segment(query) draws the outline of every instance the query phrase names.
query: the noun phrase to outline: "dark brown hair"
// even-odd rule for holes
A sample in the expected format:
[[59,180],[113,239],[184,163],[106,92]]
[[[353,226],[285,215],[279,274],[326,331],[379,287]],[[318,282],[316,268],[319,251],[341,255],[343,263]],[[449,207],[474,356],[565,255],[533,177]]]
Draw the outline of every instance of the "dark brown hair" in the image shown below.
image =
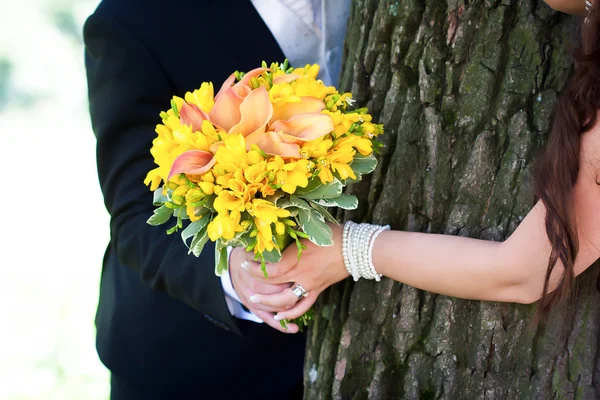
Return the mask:
[[[600,5],[597,1],[581,28],[581,43],[573,55],[575,62],[573,73],[557,104],[550,139],[544,153],[538,162],[535,174],[535,193],[537,198],[545,203],[547,210],[545,226],[552,249],[545,278],[543,294],[538,306],[539,315],[543,318],[547,316],[551,308],[572,293],[575,279],[574,262],[578,254],[579,246],[572,194],[578,176],[580,165],[580,148],[581,136],[596,123],[600,100]],[[549,293],[550,277],[559,260],[565,270],[555,290]]]

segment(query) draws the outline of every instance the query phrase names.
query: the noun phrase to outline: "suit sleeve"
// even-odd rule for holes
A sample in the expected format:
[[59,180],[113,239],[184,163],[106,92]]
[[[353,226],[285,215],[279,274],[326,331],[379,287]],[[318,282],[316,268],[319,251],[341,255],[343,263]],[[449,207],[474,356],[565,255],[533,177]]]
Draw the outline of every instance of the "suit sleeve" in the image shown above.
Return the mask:
[[143,182],[147,172],[155,167],[150,151],[156,125],[160,121],[159,112],[168,108],[174,89],[160,63],[142,41],[116,22],[108,18],[91,15],[84,25],[85,58],[88,86],[89,103],[92,126],[97,139],[97,168],[104,201],[111,218],[111,245],[117,253],[120,263],[139,272],[142,281],[153,289],[164,292],[203,313],[223,322],[233,330],[238,331],[234,320],[228,311],[220,282],[214,273],[214,245],[209,241],[199,259],[189,254],[179,235],[166,235],[166,226],[152,227],[145,222],[153,213],[152,194]]

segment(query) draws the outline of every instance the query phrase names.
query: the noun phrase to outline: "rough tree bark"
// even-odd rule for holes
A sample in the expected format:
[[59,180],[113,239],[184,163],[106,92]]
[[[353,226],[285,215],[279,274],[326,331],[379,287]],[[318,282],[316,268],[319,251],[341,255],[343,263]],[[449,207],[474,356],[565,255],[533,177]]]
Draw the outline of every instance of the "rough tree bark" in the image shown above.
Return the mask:
[[[395,229],[452,234],[494,240],[506,239],[534,204],[531,174],[533,160],[548,136],[555,101],[571,70],[572,61],[567,51],[577,38],[577,20],[554,12],[541,0],[500,1],[432,0],[356,0],[353,5],[347,38],[347,53],[341,86],[352,91],[361,105],[367,105],[386,131],[378,170],[368,179],[348,189],[361,200],[361,208],[340,218],[388,223]],[[535,306],[469,301],[431,294],[387,280],[381,283],[345,281],[323,294],[317,304],[316,317],[309,332],[305,375],[306,399],[600,399],[598,379],[599,302],[600,296],[595,289],[596,267],[579,277],[578,297],[555,310],[546,326],[533,323]]]

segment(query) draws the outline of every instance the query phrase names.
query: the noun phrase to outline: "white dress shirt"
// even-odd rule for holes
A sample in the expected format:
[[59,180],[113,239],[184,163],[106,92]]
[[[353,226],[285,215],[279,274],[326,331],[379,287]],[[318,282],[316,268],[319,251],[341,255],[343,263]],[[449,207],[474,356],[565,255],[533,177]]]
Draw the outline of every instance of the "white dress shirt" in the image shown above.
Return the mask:
[[[297,67],[317,63],[321,67],[319,77],[327,85],[337,86],[340,76],[346,27],[349,16],[351,0],[250,0],[269,29],[292,66]],[[228,269],[221,277],[221,281],[229,311],[235,317],[261,323],[261,319],[244,308],[232,284]],[[282,60],[264,60],[268,63]],[[228,258],[232,250],[228,249]]]

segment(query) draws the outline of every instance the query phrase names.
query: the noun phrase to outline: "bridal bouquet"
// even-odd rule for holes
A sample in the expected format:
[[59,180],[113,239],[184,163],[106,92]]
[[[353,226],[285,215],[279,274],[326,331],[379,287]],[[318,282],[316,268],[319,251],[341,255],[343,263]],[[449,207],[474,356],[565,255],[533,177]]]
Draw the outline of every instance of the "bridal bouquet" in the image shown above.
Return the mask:
[[[342,193],[344,186],[373,171],[377,163],[373,154],[381,145],[374,139],[384,131],[382,125],[372,123],[366,109],[350,110],[353,101],[350,93],[341,93],[317,79],[319,65],[307,65],[302,68],[290,68],[286,62],[272,63],[245,73],[235,72],[224,83],[215,97],[212,83],[203,82],[199,89],[185,94],[184,98],[172,97],[170,109],[160,114],[163,123],[156,126],[157,135],[150,150],[158,167],[148,172],[145,182],[154,193],[155,213],[147,220],[150,225],[162,225],[172,220],[174,224],[166,233],[171,234],[181,230],[181,237],[191,253],[198,257],[208,239],[216,243],[216,274],[221,275],[227,268],[227,246],[240,247],[253,252],[266,274],[265,263],[279,262],[283,249],[295,242],[300,258],[303,248],[300,239],[307,239],[319,246],[333,245],[332,232],[326,221],[337,223],[327,208],[355,209],[358,205],[358,198]],[[309,318],[308,313],[297,321],[302,328]]]

